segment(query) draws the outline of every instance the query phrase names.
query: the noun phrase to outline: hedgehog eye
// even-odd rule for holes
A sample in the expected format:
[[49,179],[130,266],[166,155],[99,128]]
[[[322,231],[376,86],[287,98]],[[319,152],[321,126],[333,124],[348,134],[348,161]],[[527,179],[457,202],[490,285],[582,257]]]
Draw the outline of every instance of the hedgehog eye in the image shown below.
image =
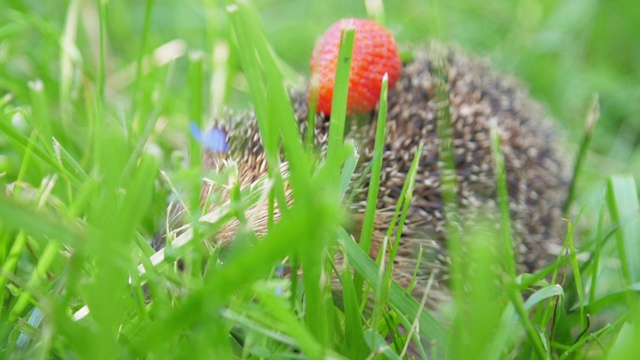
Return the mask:
[[193,137],[203,146],[207,149],[219,153],[227,152],[228,146],[226,139],[226,135],[224,131],[220,129],[214,127],[207,131],[203,132],[195,122],[190,122],[189,127]]

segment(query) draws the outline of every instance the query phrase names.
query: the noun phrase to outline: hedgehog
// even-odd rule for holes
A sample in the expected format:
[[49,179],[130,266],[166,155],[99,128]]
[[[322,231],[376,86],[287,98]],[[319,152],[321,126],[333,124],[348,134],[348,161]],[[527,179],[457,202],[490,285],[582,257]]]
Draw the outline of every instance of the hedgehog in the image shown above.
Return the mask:
[[[457,48],[434,44],[415,51],[414,58],[404,64],[395,88],[388,92],[387,128],[371,255],[375,257],[389,228],[404,182],[419,145],[423,145],[413,194],[394,265],[394,279],[406,288],[419,264],[418,285],[424,285],[430,276],[436,280],[426,304],[432,308],[451,296],[447,285],[450,263],[446,242],[438,153],[439,138],[436,133],[437,101],[437,67],[443,65],[448,79],[449,109],[453,133],[452,142],[456,169],[458,206],[462,219],[473,219],[478,213],[487,214],[497,213],[496,179],[491,149],[490,127],[496,126],[502,142],[518,272],[534,272],[556,259],[564,236],[565,227],[562,211],[569,181],[564,153],[559,147],[556,125],[546,115],[541,105],[531,99],[525,86],[513,77],[500,74],[493,70],[487,60],[469,56]],[[220,170],[230,162],[236,163],[240,188],[250,186],[266,175],[267,166],[254,112],[249,111],[238,114],[229,113],[215,120],[213,127],[225,135],[225,151],[204,150],[203,171]],[[349,228],[354,238],[358,239],[365,208],[369,179],[367,168],[372,159],[375,139],[376,117],[373,112],[371,122],[361,126],[354,125],[347,132],[347,137],[356,140],[361,158],[356,173],[365,175],[360,187],[351,189],[353,200],[349,207],[354,224]],[[302,135],[307,130],[307,91],[292,91],[292,100]],[[326,151],[330,117],[316,114],[314,144],[320,153]],[[259,212],[252,224],[258,236],[266,231],[268,213],[263,208],[248,210]],[[218,232],[215,241],[222,243],[230,242],[237,231],[237,222],[232,222]],[[212,192],[222,191],[221,198],[229,197],[227,190],[212,187],[212,182],[205,179],[202,188],[202,205]],[[424,286],[415,286],[413,295],[420,299]],[[423,251],[421,263],[416,263],[420,247]],[[157,249],[163,245],[163,241],[156,241],[154,245]]]

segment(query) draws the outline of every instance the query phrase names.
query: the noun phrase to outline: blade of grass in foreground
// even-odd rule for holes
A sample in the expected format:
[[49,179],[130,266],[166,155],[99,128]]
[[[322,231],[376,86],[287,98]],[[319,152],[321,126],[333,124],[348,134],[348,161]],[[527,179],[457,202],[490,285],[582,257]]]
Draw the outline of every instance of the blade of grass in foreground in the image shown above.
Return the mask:
[[26,151],[29,155],[25,153],[24,157],[29,157],[33,154],[39,159],[43,161],[48,165],[55,169],[66,179],[75,185],[80,185],[83,179],[76,176],[70,171],[65,168],[55,157],[54,155],[48,152],[32,138],[28,139],[14,128],[14,127],[9,120],[16,114],[22,112],[19,108],[15,110],[9,111],[0,116],[0,131],[4,134],[22,149]]
[[497,124],[492,124],[490,134],[491,138],[492,158],[494,165],[494,171],[496,178],[496,188],[498,196],[498,200],[500,211],[500,216],[501,242],[503,246],[502,251],[505,261],[507,275],[513,279],[515,276],[515,256],[513,250],[514,246],[511,231],[511,223],[509,205],[509,199],[507,187],[506,171],[503,152],[502,154],[502,143],[497,128]]
[[309,104],[307,118],[306,144],[309,149],[313,149],[314,144],[315,130],[315,123],[317,110],[318,94],[318,86],[317,82],[312,79],[310,87],[311,91]]
[[[202,113],[204,96],[202,92],[204,73],[204,54],[201,52],[192,52],[189,57],[188,82],[190,95],[189,112],[189,121],[195,122],[200,130],[206,131]],[[193,168],[199,168],[201,165],[201,155],[202,149],[200,144],[195,137],[189,137],[189,154],[190,166]],[[193,203],[196,204],[195,200]]]
[[340,178],[339,197],[340,201],[344,201],[346,193],[350,188],[355,171],[359,161],[359,155],[355,146],[352,142],[348,142],[350,143],[345,144],[345,151],[347,155],[346,160],[343,167]]
[[[269,108],[267,98],[267,87],[264,83],[258,55],[255,48],[255,42],[264,41],[262,33],[256,28],[256,33],[252,33],[248,27],[255,21],[248,19],[246,7],[241,7],[234,2],[229,0],[227,9],[235,38],[242,70],[247,78],[252,101],[255,111],[259,130],[268,164],[268,175],[275,180],[274,197],[277,201],[281,212],[285,212],[287,208],[283,181],[279,172],[280,166],[278,151],[279,133],[269,121]],[[263,55],[267,54],[267,61],[271,53],[262,51]],[[270,204],[270,209],[275,205]]]
[[327,168],[332,169],[339,169],[344,139],[344,133],[347,105],[349,78],[355,33],[355,29],[351,24],[342,29],[342,33],[338,58],[332,104],[332,111],[327,153]]
[[597,94],[593,95],[589,111],[585,123],[585,128],[579,150],[576,159],[573,171],[573,176],[567,193],[567,197],[563,206],[563,213],[566,215],[574,199],[575,187],[588,152],[593,134],[593,130],[600,116],[599,103],[599,98]]
[[44,83],[40,80],[37,80],[29,82],[30,99],[31,98],[32,115],[30,119],[34,128],[38,130],[37,135],[45,146],[47,152],[53,153],[51,141],[54,135],[52,127],[52,123],[49,112],[49,101],[48,101]]
[[621,270],[627,286],[636,283],[640,281],[640,253],[638,250],[638,237],[640,233],[640,223],[638,219],[639,208],[636,184],[634,178],[629,175],[617,175],[609,178],[608,183],[608,192],[607,199],[612,222],[620,224],[616,233],[617,245],[622,268]]
[[[376,306],[385,302],[385,289],[388,288],[390,277],[392,273],[395,257],[401,236],[403,231],[404,225],[413,194],[418,167],[423,148],[421,143],[416,151],[405,181],[401,190],[398,203],[396,205],[395,211],[385,236],[382,250],[380,250],[376,259],[376,263],[380,270],[379,277],[379,282],[374,286],[379,290],[376,294]],[[384,147],[384,142],[376,143],[376,147]],[[393,238],[394,242],[390,245],[388,241]]]
[[142,131],[138,136],[135,142],[135,146],[129,157],[126,167],[123,172],[126,176],[132,169],[135,169],[135,164],[139,159],[149,138],[150,137],[157,122],[170,91],[170,87],[175,67],[175,63],[173,62],[168,65],[164,81],[165,80],[160,92],[159,98],[154,104],[152,112],[146,119],[146,121],[142,127]]
[[491,134],[492,154],[497,184],[496,184],[500,209],[502,237],[502,250],[503,262],[506,266],[504,279],[506,290],[512,302],[533,347],[538,357],[542,359],[549,357],[541,340],[542,333],[538,333],[531,321],[526,311],[521,295],[515,282],[515,256],[513,250],[513,242],[511,232],[511,226],[509,210],[509,200],[507,188],[506,171],[501,142],[496,123],[491,127]]
[[362,358],[362,352],[367,351],[364,341],[364,330],[361,313],[358,304],[358,298],[351,274],[349,262],[349,257],[343,252],[344,260],[344,270],[340,277],[341,288],[342,292],[343,310],[345,317],[345,340],[341,352],[351,358]]
[[239,50],[238,55],[245,76],[249,79],[248,84],[253,106],[255,111],[261,138],[263,141],[265,154],[270,168],[278,168],[277,146],[278,138],[278,134],[271,130],[270,124],[268,120],[268,108],[266,94],[267,94],[266,87],[263,81],[258,57],[255,53],[251,36],[248,32],[239,11],[238,5],[232,1],[227,1],[227,10],[231,23],[236,42],[236,46]]
[[[369,166],[371,166],[371,174],[367,198],[367,205],[365,211],[360,238],[360,246],[365,253],[370,253],[377,203],[380,181],[382,162],[382,157],[385,141],[388,86],[388,76],[386,73],[382,80],[378,114],[378,119],[376,127],[376,133],[374,149],[374,154]],[[357,295],[359,300],[366,299],[368,294],[362,294],[363,280],[357,273],[354,278],[354,285],[357,290]],[[391,227],[395,226],[395,221],[392,221]],[[386,254],[381,255],[386,256]]]
[[[461,335],[466,337],[459,344],[464,341],[465,352],[476,354],[485,354],[488,350],[488,344],[496,340],[502,340],[496,336],[502,313],[505,307],[506,299],[503,283],[497,279],[499,272],[494,265],[502,262],[501,249],[501,239],[495,235],[494,222],[478,213],[479,218],[472,228],[466,229],[471,240],[466,244],[468,248],[462,255],[466,264],[472,264],[473,271],[466,271],[466,290],[463,309],[456,309],[463,315],[465,326]],[[485,356],[480,358],[493,359],[501,356]],[[499,347],[503,352],[507,346],[502,343]]]
[[569,220],[568,224],[567,239],[571,268],[574,278],[575,284],[575,288],[578,298],[580,325],[580,332],[587,330],[585,327],[585,290],[583,286],[581,269],[577,257],[577,252],[575,247],[573,235],[575,231],[573,224]]
[[74,245],[79,239],[80,235],[68,227],[58,219],[54,220],[49,218],[44,215],[39,213],[20,204],[15,203],[7,199],[4,194],[0,196],[0,218],[3,219],[3,225],[16,230],[21,229],[28,234],[48,241],[52,239],[59,241],[66,245]]
[[[311,175],[311,162],[307,153],[303,150],[300,132],[287,91],[273,52],[268,43],[260,26],[259,18],[247,3],[238,3],[238,15],[251,36],[254,45],[261,62],[266,80],[269,97],[268,108],[271,124],[271,131],[279,130],[290,170],[290,182],[293,189],[294,202],[299,205],[301,211],[309,211],[315,204],[314,194],[318,191],[313,189],[309,180]],[[311,226],[316,229],[315,236],[307,238],[306,245],[299,254],[303,263],[303,281],[305,288],[305,321],[307,326],[325,348],[329,349],[333,348],[333,338],[331,334],[333,316],[327,316],[333,309],[329,283],[322,280],[330,276],[329,269],[325,267],[325,240],[323,232],[327,230]],[[327,168],[327,173],[331,175],[330,179],[340,179],[340,171],[344,153],[339,154],[337,166]],[[338,194],[338,182],[327,188],[329,197],[340,203],[334,196]],[[328,147],[332,147],[330,138]]]
[[164,327],[165,332],[154,327],[149,327],[147,332],[134,340],[134,346],[140,354],[145,354],[155,347],[160,346],[167,336],[173,337],[196,322],[200,324],[211,322],[216,323],[221,307],[230,297],[236,289],[243,287],[269,274],[273,266],[288,254],[305,246],[300,240],[315,237],[314,229],[323,228],[339,221],[339,212],[335,208],[335,204],[329,204],[325,201],[308,210],[298,211],[297,205],[294,205],[291,212],[274,226],[264,238],[253,246],[235,254],[217,271],[208,273],[202,288],[197,290],[182,304],[177,306],[174,311],[163,316],[158,321],[165,324],[171,324],[171,327]]
[[128,133],[133,133],[133,130],[136,126],[135,122],[137,114],[139,101],[138,96],[138,92],[141,85],[141,81],[143,74],[143,60],[147,47],[149,37],[151,20],[152,17],[155,0],[147,0],[146,2],[143,28],[140,41],[139,51],[137,55],[135,71],[135,78],[133,82],[133,86],[131,96],[131,118],[135,120],[128,124],[129,126]]
[[[453,151],[453,130],[451,122],[449,93],[448,88],[448,72],[444,50],[440,47],[434,47],[434,85],[436,93],[436,127],[437,137],[439,141],[438,150],[441,191],[441,197],[447,246],[451,259],[451,263],[449,271],[453,280],[452,286],[456,307],[462,310],[464,294],[463,288],[464,274],[461,256],[463,247],[460,233],[457,204],[457,183],[455,161]],[[456,315],[452,323],[453,330],[463,329],[460,317]]]
[[54,242],[49,242],[46,246],[41,255],[32,274],[25,287],[22,291],[19,290],[18,298],[11,310],[9,317],[9,323],[14,323],[23,313],[35,295],[29,289],[39,289],[45,283],[46,275],[54,260],[59,254],[60,243]]
[[278,133],[270,128],[273,127],[268,120],[268,112],[266,87],[263,83],[259,61],[252,46],[242,46],[246,44],[252,44],[253,39],[246,28],[247,21],[242,19],[247,16],[240,16],[238,5],[232,1],[228,1],[226,10],[230,18],[234,36],[229,40],[237,47],[243,74],[249,79],[248,83],[259,131],[268,165],[267,171],[269,175],[275,182],[274,190],[269,194],[268,215],[268,225],[270,229],[274,223],[275,205],[276,198],[281,214],[287,211],[286,199],[282,177],[279,171],[280,167],[280,161],[278,153]]
[[364,217],[360,239],[360,246],[365,253],[369,253],[371,245],[378,194],[379,189],[382,164],[382,156],[384,148],[385,138],[387,104],[388,76],[386,73],[382,80],[382,84],[375,141],[374,154],[371,162],[372,166],[371,171],[371,175],[367,198],[367,204]]
[[368,16],[378,23],[381,24],[385,24],[384,20],[385,16],[384,6],[382,0],[369,0],[365,2],[365,6]]
[[[509,303],[502,313],[499,325],[493,334],[491,340],[486,346],[485,359],[494,359],[503,358],[504,354],[511,351],[522,331],[523,328],[516,326],[521,323],[515,310],[514,303]],[[539,290],[530,297],[524,305],[525,311],[530,311],[535,305],[553,297],[564,295],[563,289],[557,285],[552,285]]]
[[[373,324],[377,323],[376,318],[382,314],[383,307],[387,302],[389,289],[392,285],[392,277],[395,260],[396,255],[411,201],[413,196],[418,168],[424,145],[420,144],[417,148],[404,185],[399,198],[401,200],[397,204],[392,224],[396,224],[397,217],[400,216],[393,244],[387,241],[392,238],[394,225],[390,227],[385,237],[384,245],[380,251],[376,262],[379,267],[379,285],[375,297],[376,301],[372,318]],[[422,303],[418,309],[418,314],[424,311]],[[385,251],[388,245],[390,251]],[[393,327],[390,331],[396,330]],[[386,260],[386,270],[385,267],[385,258]],[[407,342],[412,341],[409,338]],[[386,258],[388,253],[388,260]]]
[[604,242],[603,233],[605,210],[606,207],[604,199],[601,202],[596,233],[595,246],[593,257],[593,261],[592,276],[590,282],[589,295],[589,299],[588,304],[591,305],[595,302],[597,290],[599,273],[600,264],[603,245]]
[[[231,18],[240,48],[241,57],[244,61],[245,70],[249,83],[261,83],[266,80],[266,85],[251,87],[252,98],[262,103],[259,110],[256,103],[256,109],[261,130],[266,126],[266,138],[262,138],[267,153],[272,153],[277,162],[278,144],[281,135],[284,152],[289,163],[290,183],[297,212],[312,213],[317,205],[317,194],[321,191],[336,204],[341,204],[337,198],[341,167],[345,154],[341,151],[334,155],[334,162],[328,161],[328,165],[322,175],[327,179],[331,179],[330,183],[318,181],[324,177],[313,178],[311,171],[311,160],[303,148],[298,125],[274,54],[265,37],[258,17],[253,8],[246,2],[230,3],[227,9]],[[304,316],[306,325],[319,342],[328,350],[334,347],[334,341],[331,335],[333,317],[331,313],[333,309],[329,282],[323,280],[330,276],[325,269],[325,247],[329,232],[337,225],[338,221],[321,226],[321,219],[316,219],[316,223],[308,223],[310,233],[305,238],[304,246],[288,253],[292,256],[299,256],[303,266],[303,280],[305,287],[305,309]],[[285,220],[287,214],[282,214],[281,223]],[[259,88],[267,92],[256,92]],[[336,215],[340,213],[336,208]]]
[[103,159],[103,151],[101,138],[104,133],[104,101],[105,81],[107,26],[107,1],[100,1],[98,5],[99,13],[99,54],[96,72],[96,93],[92,103],[94,115],[92,119],[93,135],[92,144],[94,145],[93,150],[93,157],[96,159]]
[[[340,240],[344,246],[349,257],[349,261],[359,275],[360,274],[369,284],[376,284],[378,276],[378,268],[373,260],[365,253],[345,230],[340,230],[338,234]],[[443,350],[447,339],[450,335],[446,327],[425,309],[421,312],[419,320],[421,335],[439,345],[439,349]],[[389,290],[388,297],[388,302],[408,316],[411,320],[415,319],[421,305],[397,283],[393,281]]]
[[256,288],[257,294],[260,301],[273,316],[282,323],[284,333],[292,338],[297,340],[302,351],[311,358],[321,358],[324,352],[321,346],[312,335],[312,333],[300,322],[295,313],[291,312],[286,299],[275,294],[272,289]]

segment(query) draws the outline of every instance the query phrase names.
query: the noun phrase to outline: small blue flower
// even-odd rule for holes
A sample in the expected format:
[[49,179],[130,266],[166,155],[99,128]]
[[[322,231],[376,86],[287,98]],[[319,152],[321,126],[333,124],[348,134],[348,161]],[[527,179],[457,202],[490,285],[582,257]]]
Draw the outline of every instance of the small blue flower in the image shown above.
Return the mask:
[[275,272],[275,276],[278,277],[282,277],[284,273],[284,266],[280,265],[276,267]]
[[228,144],[226,140],[226,136],[225,132],[221,129],[214,127],[207,131],[203,132],[200,128],[195,122],[191,121],[189,125],[190,130],[194,138],[205,148],[215,152],[222,153],[228,151]]
[[[275,270],[275,276],[279,278],[284,276],[284,266],[280,265],[281,266],[277,266]],[[278,296],[282,296],[284,293],[284,286],[280,285],[278,285],[275,290],[275,295]]]

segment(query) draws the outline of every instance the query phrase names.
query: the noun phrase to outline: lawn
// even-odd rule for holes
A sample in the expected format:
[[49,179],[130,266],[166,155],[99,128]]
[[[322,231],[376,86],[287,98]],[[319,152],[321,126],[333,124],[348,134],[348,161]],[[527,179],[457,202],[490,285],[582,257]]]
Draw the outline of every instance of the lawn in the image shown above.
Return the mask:
[[[416,354],[430,358],[483,358],[634,359],[639,352],[640,226],[637,178],[640,172],[640,16],[631,0],[420,1],[358,1],[121,1],[38,1],[0,0],[0,321],[0,359],[201,358],[399,358],[408,341]],[[315,42],[328,26],[343,17],[373,18],[387,26],[407,53],[433,41],[456,45],[471,54],[488,59],[497,70],[521,79],[558,125],[562,148],[575,163],[572,207],[567,212],[566,252],[542,274],[505,275],[498,290],[485,276],[494,262],[513,262],[513,258],[497,259],[488,253],[473,258],[479,273],[463,281],[490,285],[473,287],[470,297],[456,297],[450,310],[455,321],[443,321],[386,276],[384,267],[370,259],[342,228],[345,214],[342,198],[352,171],[353,150],[337,136],[329,140],[329,155],[321,160],[302,146],[293,123],[287,89],[306,86],[310,56]],[[255,107],[267,155],[276,162],[281,148],[291,169],[287,179],[296,200],[265,233],[254,234],[242,212],[261,200],[273,212],[274,200],[284,196],[282,174],[270,169],[270,179],[242,191],[233,181],[233,164],[216,174],[201,172],[201,144],[193,134],[193,124],[202,128],[214,117],[241,113]],[[157,254],[150,241],[166,225],[167,205],[179,199],[187,211],[188,230]],[[204,175],[229,183],[230,203],[201,222],[200,182]],[[208,240],[232,220],[240,226],[230,249]]]

